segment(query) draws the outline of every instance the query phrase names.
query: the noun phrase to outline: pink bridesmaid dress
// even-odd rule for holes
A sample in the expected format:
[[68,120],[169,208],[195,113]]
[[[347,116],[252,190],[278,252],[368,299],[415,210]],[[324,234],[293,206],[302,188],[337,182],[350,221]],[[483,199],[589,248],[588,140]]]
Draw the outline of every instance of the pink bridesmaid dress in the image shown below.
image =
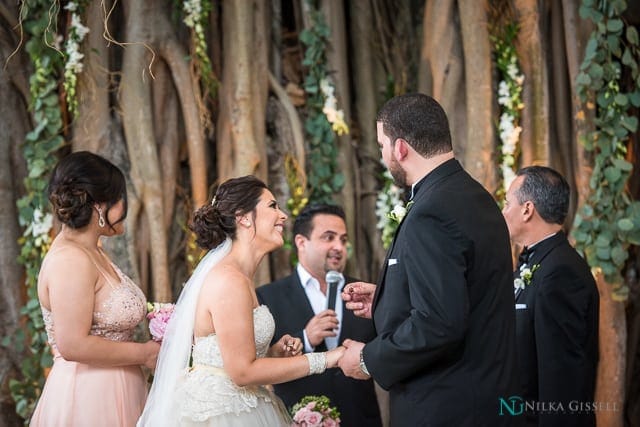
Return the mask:
[[[41,307],[47,335],[54,357],[54,363],[50,372],[30,423],[31,427],[105,427],[134,426],[144,407],[147,394],[147,384],[140,366],[102,367],[65,360],[60,354],[56,345],[55,328],[55,317],[45,307]],[[98,268],[109,284],[102,287],[96,294],[92,325],[90,334],[114,341],[132,341],[135,328],[143,319],[146,313],[146,298],[139,288],[112,263],[120,279],[120,283],[110,283],[107,275]]]

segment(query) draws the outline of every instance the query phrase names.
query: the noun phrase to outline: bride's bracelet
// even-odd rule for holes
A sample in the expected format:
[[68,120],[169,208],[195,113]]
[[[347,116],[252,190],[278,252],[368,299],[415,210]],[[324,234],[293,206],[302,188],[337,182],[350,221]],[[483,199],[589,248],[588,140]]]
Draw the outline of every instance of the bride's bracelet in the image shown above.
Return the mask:
[[326,369],[327,362],[326,357],[326,353],[324,352],[317,353],[305,353],[304,356],[307,357],[309,365],[309,375],[318,374],[322,374]]

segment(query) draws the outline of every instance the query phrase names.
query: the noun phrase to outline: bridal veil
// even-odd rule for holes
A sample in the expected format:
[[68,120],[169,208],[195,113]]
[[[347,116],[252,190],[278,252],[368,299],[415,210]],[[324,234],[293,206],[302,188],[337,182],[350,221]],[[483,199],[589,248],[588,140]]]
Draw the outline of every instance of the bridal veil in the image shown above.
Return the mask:
[[188,368],[192,345],[196,307],[201,288],[208,273],[219,261],[231,251],[231,241],[228,237],[223,243],[208,252],[199,263],[192,275],[184,287],[177,302],[172,316],[167,326],[157,361],[153,382],[143,413],[137,423],[137,427],[143,427],[174,426],[178,425],[178,412],[174,405],[176,401],[175,394],[178,382]]

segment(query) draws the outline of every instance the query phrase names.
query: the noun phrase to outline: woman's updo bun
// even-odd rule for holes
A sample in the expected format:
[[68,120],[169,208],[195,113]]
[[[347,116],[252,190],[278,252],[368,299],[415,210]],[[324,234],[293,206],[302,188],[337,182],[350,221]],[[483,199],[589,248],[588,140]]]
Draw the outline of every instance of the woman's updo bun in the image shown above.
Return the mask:
[[121,222],[126,216],[127,207],[126,200],[126,182],[123,174],[116,166],[102,157],[86,151],[78,151],[70,154],[60,160],[54,169],[48,187],[48,196],[58,220],[71,228],[76,229],[87,226],[91,221],[95,204],[106,203],[106,210],[103,214],[109,226],[113,226],[108,219],[108,210],[119,201],[124,199],[124,213],[115,223]]
[[211,203],[202,207],[195,212],[190,228],[196,234],[196,242],[201,248],[209,250],[215,248],[227,238],[235,239],[237,228],[236,217],[254,211],[263,192],[267,187],[263,182],[254,176],[249,175],[241,177],[229,179],[219,186]]
[[79,228],[89,223],[92,215],[92,204],[88,200],[88,196],[85,190],[76,188],[72,185],[65,185],[63,184],[54,189],[49,195],[49,199],[52,204],[55,213],[59,221],[73,228]]

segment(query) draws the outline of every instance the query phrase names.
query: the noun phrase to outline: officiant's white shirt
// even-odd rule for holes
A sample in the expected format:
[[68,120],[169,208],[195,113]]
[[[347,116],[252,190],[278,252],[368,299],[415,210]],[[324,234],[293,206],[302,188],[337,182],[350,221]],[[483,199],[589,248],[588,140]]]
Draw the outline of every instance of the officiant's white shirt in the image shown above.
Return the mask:
[[[297,273],[303,288],[313,310],[316,315],[326,309],[327,305],[327,296],[321,292],[319,281],[315,278],[298,262],[297,269]],[[342,299],[340,295],[344,284],[344,279],[338,285],[338,291],[336,292],[335,311],[339,322],[335,337],[329,337],[325,338],[325,342],[328,349],[332,349],[337,347],[341,329],[343,309]],[[303,330],[304,340],[305,352],[312,352],[316,348],[310,345],[305,329]]]

